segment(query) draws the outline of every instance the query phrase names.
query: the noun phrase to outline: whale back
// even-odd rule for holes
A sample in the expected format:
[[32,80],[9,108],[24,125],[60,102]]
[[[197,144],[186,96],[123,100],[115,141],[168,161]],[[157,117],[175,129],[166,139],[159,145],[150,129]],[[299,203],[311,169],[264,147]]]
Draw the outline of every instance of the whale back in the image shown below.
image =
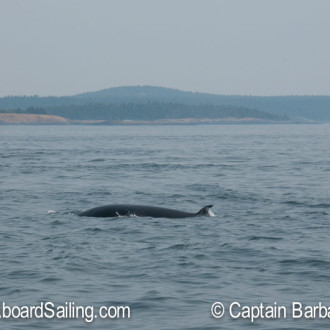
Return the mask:
[[144,217],[163,218],[184,218],[198,216],[206,215],[210,215],[209,210],[213,205],[204,206],[199,212],[195,213],[186,212],[178,210],[154,206],[139,205],[123,204],[113,204],[111,205],[106,205],[93,208],[79,213],[78,216],[97,217],[107,217],[130,216]]

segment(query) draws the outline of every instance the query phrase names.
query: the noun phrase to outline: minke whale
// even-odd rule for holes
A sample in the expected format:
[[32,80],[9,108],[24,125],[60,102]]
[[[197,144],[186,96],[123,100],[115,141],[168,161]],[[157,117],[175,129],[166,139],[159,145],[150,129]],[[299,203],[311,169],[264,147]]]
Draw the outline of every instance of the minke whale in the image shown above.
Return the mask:
[[141,217],[164,218],[184,218],[209,215],[207,216],[215,216],[209,209],[214,205],[208,205],[204,207],[196,213],[186,212],[178,210],[161,207],[153,206],[142,205],[120,204],[110,204],[89,209],[78,213],[79,216],[94,217],[103,217],[105,218],[109,217],[132,216]]

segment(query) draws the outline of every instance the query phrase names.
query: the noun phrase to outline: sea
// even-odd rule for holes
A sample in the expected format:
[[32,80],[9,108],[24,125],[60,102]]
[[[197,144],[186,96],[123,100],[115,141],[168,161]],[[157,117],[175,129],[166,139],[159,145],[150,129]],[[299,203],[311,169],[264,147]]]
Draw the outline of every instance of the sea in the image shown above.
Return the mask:
[[[330,124],[291,125],[94,126],[47,126],[0,126],[0,329],[223,329],[330,329]],[[194,212],[211,203],[214,215],[177,219],[138,217],[94,218],[77,216],[79,211],[102,205],[121,203],[152,205]]]

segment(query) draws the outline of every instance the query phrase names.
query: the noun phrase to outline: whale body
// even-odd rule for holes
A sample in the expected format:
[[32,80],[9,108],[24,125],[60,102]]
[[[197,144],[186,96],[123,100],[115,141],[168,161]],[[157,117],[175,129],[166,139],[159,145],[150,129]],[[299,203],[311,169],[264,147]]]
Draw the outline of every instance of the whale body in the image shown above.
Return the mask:
[[164,218],[185,218],[206,215],[212,215],[210,212],[210,208],[214,205],[208,205],[204,207],[196,213],[185,212],[183,211],[160,207],[154,206],[141,205],[121,204],[112,204],[110,205],[106,205],[93,208],[78,213],[79,216],[94,217],[108,217],[131,216],[143,217]]

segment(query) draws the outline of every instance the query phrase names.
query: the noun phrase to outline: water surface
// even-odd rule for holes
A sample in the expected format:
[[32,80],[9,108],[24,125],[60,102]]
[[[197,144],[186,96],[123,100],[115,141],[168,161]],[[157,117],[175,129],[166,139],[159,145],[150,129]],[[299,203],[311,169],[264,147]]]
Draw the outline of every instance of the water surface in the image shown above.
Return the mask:
[[[222,319],[212,318],[210,309],[213,302],[221,300],[227,308],[233,300],[248,305],[277,303],[289,307],[294,300],[307,304],[316,304],[321,301],[330,306],[330,243],[330,180],[329,125],[280,125],[220,126],[135,126],[131,127],[91,126],[2,126],[0,132],[0,297],[9,305],[34,305],[47,300],[60,305],[70,301],[83,305],[130,305],[132,317],[128,320],[96,320],[89,325],[82,320],[33,319],[29,320],[0,320],[0,327],[8,329],[76,329],[84,327],[96,329],[242,329],[252,327],[263,329],[329,329],[330,320],[283,319],[277,320],[258,320],[253,324],[244,319],[231,320],[227,312]],[[79,217],[73,212],[108,203],[149,204],[196,212],[205,205],[213,204],[216,217],[179,219],[123,218],[108,219]]]

